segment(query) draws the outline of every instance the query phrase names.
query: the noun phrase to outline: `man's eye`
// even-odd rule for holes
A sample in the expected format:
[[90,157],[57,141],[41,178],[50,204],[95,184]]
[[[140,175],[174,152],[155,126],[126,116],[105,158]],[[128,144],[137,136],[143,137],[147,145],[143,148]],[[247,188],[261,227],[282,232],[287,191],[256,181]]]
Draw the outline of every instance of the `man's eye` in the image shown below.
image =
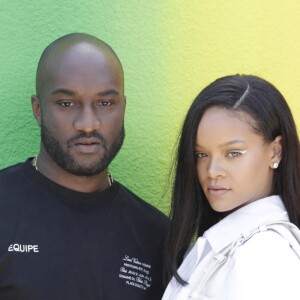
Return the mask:
[[246,153],[246,151],[238,150],[233,150],[235,151],[231,151],[226,154],[226,157],[231,158],[235,158],[240,156]]
[[196,152],[195,154],[197,159],[202,159],[206,157],[207,157],[207,155],[203,153],[199,152]]
[[62,107],[66,107],[64,108],[70,107],[76,105],[72,102],[68,101],[62,101],[58,103],[60,104],[59,105]]
[[101,106],[106,106],[104,107],[109,106],[112,104],[111,101],[105,100],[103,100],[99,102],[100,107]]

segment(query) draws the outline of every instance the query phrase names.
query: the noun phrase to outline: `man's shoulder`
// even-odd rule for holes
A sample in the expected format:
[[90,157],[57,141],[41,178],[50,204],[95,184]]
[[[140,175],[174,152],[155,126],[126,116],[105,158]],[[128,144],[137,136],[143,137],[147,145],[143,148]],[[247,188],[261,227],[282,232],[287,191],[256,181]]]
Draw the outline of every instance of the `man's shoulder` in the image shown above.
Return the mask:
[[18,163],[14,165],[6,167],[0,170],[0,185],[2,182],[6,182],[8,180],[12,179],[21,174],[22,174],[24,167],[25,163],[24,162],[22,163]]
[[133,192],[121,184],[119,182],[120,188],[120,192],[119,194],[122,199],[122,200],[127,207],[131,209],[137,213],[140,213],[144,220],[152,220],[157,223],[161,223],[165,225],[166,227],[169,222],[169,219],[160,210],[156,208],[146,201],[142,199],[137,195]]
[[15,201],[19,201],[28,191],[23,188],[26,184],[26,175],[24,172],[24,163],[18,163],[18,164],[4,168],[4,169],[0,170],[0,202],[2,214],[4,207],[12,207],[18,205]]

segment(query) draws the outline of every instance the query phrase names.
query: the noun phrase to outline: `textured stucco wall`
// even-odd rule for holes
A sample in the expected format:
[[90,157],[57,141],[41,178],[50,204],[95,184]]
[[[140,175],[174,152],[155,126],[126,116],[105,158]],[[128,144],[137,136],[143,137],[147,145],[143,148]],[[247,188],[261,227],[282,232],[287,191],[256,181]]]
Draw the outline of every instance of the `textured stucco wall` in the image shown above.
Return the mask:
[[78,1],[74,0],[58,1],[32,0],[4,1],[0,0],[0,43],[1,47],[0,58],[0,168],[23,160],[37,152],[39,145],[39,132],[32,116],[30,104],[30,95],[34,93],[35,69],[41,52],[47,44],[61,35],[76,31],[94,34],[110,44],[119,55],[124,66],[125,72],[127,102],[126,121],[126,141],[122,150],[112,165],[111,170],[114,176],[138,194],[165,212],[168,212],[168,201],[167,182],[170,164],[179,127],[187,109],[196,94],[206,85],[216,78],[225,75],[236,73],[252,73],[266,78],[276,85],[287,98],[300,129],[300,2],[296,0],[226,0],[153,1],[139,0],[94,0]]

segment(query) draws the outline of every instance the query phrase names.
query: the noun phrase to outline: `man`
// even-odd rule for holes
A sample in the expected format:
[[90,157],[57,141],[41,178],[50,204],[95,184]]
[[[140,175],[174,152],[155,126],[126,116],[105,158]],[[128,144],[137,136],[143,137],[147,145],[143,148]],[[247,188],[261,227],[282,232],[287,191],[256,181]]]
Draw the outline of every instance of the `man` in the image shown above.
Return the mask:
[[162,248],[168,220],[164,215],[140,199],[119,183],[114,181],[108,172],[108,166],[121,147],[124,139],[124,115],[126,102],[124,92],[122,66],[114,51],[105,43],[90,35],[76,33],[59,38],[47,47],[40,58],[36,79],[36,95],[32,96],[32,107],[35,118],[41,129],[41,144],[39,154],[23,163],[8,168],[0,172],[0,299],[11,300],[40,300],[147,299],[151,300],[160,299],[163,293],[162,282]]

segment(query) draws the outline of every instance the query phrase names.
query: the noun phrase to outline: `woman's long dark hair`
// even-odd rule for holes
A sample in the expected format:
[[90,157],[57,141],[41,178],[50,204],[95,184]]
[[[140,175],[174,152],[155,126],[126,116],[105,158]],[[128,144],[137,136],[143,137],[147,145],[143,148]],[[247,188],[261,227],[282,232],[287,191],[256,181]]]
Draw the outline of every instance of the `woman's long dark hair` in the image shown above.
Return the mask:
[[234,75],[218,79],[201,91],[192,104],[186,116],[179,141],[177,156],[175,163],[175,173],[172,197],[171,216],[171,224],[167,240],[165,273],[167,281],[173,276],[182,284],[187,283],[178,275],[177,270],[183,259],[184,255],[191,243],[194,236],[202,236],[205,231],[219,221],[221,214],[212,210],[199,184],[196,170],[195,147],[196,135],[199,123],[205,111],[210,107],[217,106],[233,111],[246,112],[254,119],[256,132],[262,136],[266,142],[271,142],[278,136],[282,136],[282,158],[278,168],[275,172],[273,183],[274,188],[273,193],[280,195],[285,205],[291,221],[299,227],[300,223],[300,153],[299,140],[295,124],[290,110],[283,96],[272,84],[256,76],[244,75]]

